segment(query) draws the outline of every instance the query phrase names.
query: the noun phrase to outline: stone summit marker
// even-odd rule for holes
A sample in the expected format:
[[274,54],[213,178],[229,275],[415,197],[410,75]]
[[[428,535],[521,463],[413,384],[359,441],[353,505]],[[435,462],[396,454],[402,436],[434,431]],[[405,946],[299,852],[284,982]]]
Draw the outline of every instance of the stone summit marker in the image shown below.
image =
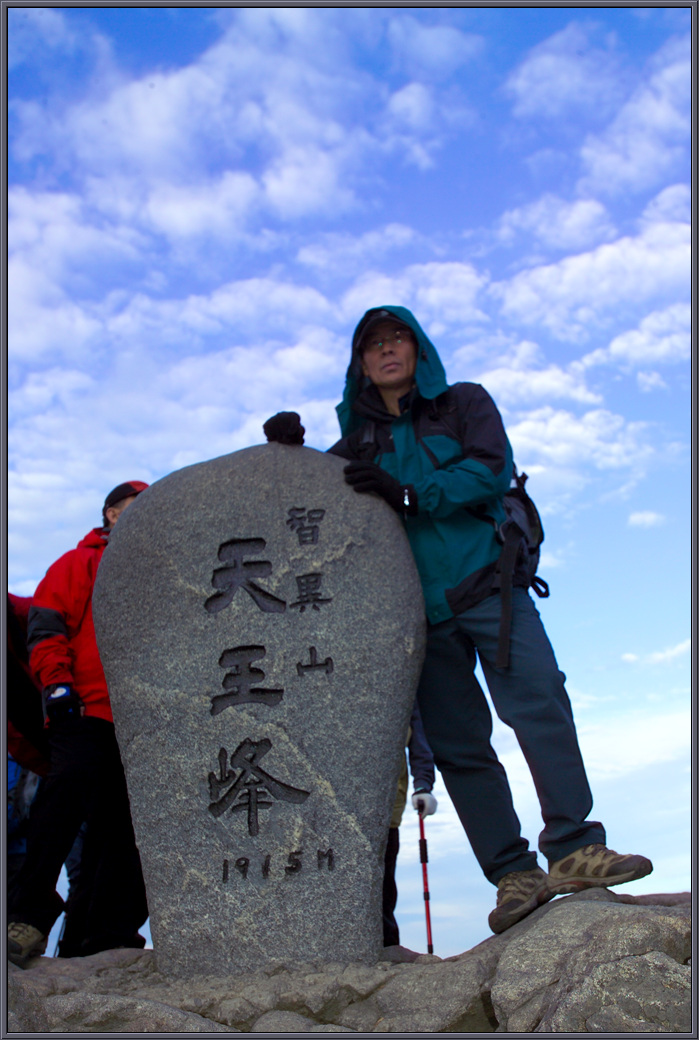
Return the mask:
[[148,894],[152,935],[159,969],[175,977],[220,976],[281,963],[319,960],[376,962],[382,950],[381,904],[384,848],[407,729],[424,650],[424,606],[418,577],[401,521],[379,497],[355,493],[343,480],[344,460],[309,448],[266,444],[182,469],[150,486],[119,520],[101,562],[93,598],[95,628],[109,688]]

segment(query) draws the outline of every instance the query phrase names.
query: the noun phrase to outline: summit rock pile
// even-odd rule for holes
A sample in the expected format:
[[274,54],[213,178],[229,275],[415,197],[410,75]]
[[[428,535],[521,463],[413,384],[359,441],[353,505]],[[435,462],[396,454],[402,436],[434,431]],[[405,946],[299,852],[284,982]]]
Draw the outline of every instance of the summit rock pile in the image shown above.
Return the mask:
[[263,971],[233,973],[221,978],[199,976],[178,983],[159,972],[154,951],[116,950],[81,959],[66,960],[41,958],[25,971],[9,966],[9,1032],[421,1032],[597,1032],[690,1032],[691,1026],[691,910],[689,894],[630,897],[600,889],[551,901],[502,935],[494,936],[461,955],[443,960],[392,946],[376,965],[306,960],[300,947],[292,964],[271,964]]

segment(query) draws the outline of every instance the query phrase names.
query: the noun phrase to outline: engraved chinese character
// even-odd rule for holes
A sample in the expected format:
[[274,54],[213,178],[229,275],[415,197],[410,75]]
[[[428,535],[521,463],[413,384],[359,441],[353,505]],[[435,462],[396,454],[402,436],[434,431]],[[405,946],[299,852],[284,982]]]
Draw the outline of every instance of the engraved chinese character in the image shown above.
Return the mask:
[[212,584],[215,589],[220,590],[206,600],[205,607],[208,612],[215,613],[230,605],[237,590],[242,587],[252,598],[262,612],[284,612],[287,604],[255,583],[250,579],[268,576],[273,568],[269,561],[261,560],[245,561],[244,556],[262,551],[266,545],[264,538],[251,538],[249,539],[233,539],[222,544],[219,549],[218,559],[226,565],[213,571]]
[[268,689],[252,686],[265,677],[264,670],[250,666],[252,662],[262,658],[267,654],[264,646],[251,645],[232,648],[224,651],[219,660],[219,665],[224,668],[230,668],[221,684],[227,692],[211,697],[211,715],[217,715],[230,706],[247,703],[261,703],[271,706],[278,704],[282,698],[284,692],[282,688]]
[[216,819],[228,810],[232,812],[247,811],[249,836],[256,836],[259,832],[258,809],[272,805],[274,798],[301,805],[310,793],[274,779],[259,766],[258,760],[268,753],[272,746],[271,741],[267,739],[256,742],[246,738],[231,755],[229,768],[227,750],[221,747],[218,755],[220,776],[210,772],[208,777],[210,798],[209,810]]
[[320,592],[320,587],[322,579],[322,574],[318,573],[312,573],[296,577],[299,599],[290,605],[290,607],[299,607],[302,614],[308,605],[318,612],[320,603],[328,603],[332,601],[332,597],[326,598],[322,598]]
[[334,667],[332,658],[328,657],[323,661],[318,661],[317,651],[315,647],[309,647],[310,663],[297,662],[297,675],[302,676],[305,671],[316,669],[324,669],[326,674],[332,674]]
[[306,512],[306,507],[289,508],[287,524],[291,529],[297,533],[299,545],[312,544],[318,544],[319,525],[325,514],[325,509],[311,509]]

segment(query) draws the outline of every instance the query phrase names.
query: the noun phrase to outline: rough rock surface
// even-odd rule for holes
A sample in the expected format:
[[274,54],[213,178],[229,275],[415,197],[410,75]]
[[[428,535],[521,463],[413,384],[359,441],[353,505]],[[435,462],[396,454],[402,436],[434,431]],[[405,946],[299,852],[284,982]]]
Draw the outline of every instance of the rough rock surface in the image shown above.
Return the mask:
[[293,961],[303,949],[304,958],[375,962],[381,954],[381,903],[384,845],[424,647],[424,609],[418,576],[403,527],[395,513],[377,496],[356,494],[343,480],[344,460],[306,448],[267,444],[183,469],[150,486],[120,519],[102,559],[93,597],[94,625],[109,687],[148,894],[152,933],[160,970],[180,979],[206,973],[216,976]]
[[24,971],[9,965],[9,1032],[340,1032],[565,1032],[688,1032],[691,1027],[690,952],[691,907],[688,894],[652,904],[622,902],[613,892],[595,890],[551,901],[504,934],[489,938],[468,952],[445,960],[393,947],[379,963],[301,962],[303,949],[291,965],[218,977],[197,977],[178,983],[159,972],[153,951],[117,950],[74,960],[40,958]]
[[[548,912],[536,927],[511,940],[499,961],[496,981],[492,988],[492,1001],[499,1023],[507,1023],[508,1031],[579,1031],[586,1019],[569,995],[583,987],[589,994],[591,974],[595,967],[605,967],[607,979],[616,973],[619,980],[630,970],[629,962],[633,961],[638,979],[638,958],[652,952],[663,953],[679,965],[685,965],[691,954],[687,906],[662,907],[631,905],[619,902],[606,890],[590,890],[575,901],[563,900],[548,904]],[[645,1012],[652,1013],[652,1004],[662,983],[654,977],[649,983],[648,1008],[639,995],[634,1005],[642,1019],[657,1024],[656,1015],[650,1020]],[[607,994],[600,978],[598,989],[600,998],[610,1010],[617,1008],[614,985]],[[538,1028],[544,1021],[557,1023],[555,1027]],[[590,1008],[589,1000],[582,1006]]]

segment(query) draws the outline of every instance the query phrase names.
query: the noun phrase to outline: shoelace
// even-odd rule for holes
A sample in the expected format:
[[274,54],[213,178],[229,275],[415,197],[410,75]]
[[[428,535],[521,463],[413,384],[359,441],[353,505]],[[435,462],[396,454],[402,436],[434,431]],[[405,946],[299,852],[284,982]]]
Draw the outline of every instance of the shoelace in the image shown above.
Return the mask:
[[528,895],[541,884],[542,878],[536,875],[525,875],[524,872],[517,872],[523,876],[518,877],[517,873],[502,890],[498,894],[498,905],[512,898],[512,895]]

